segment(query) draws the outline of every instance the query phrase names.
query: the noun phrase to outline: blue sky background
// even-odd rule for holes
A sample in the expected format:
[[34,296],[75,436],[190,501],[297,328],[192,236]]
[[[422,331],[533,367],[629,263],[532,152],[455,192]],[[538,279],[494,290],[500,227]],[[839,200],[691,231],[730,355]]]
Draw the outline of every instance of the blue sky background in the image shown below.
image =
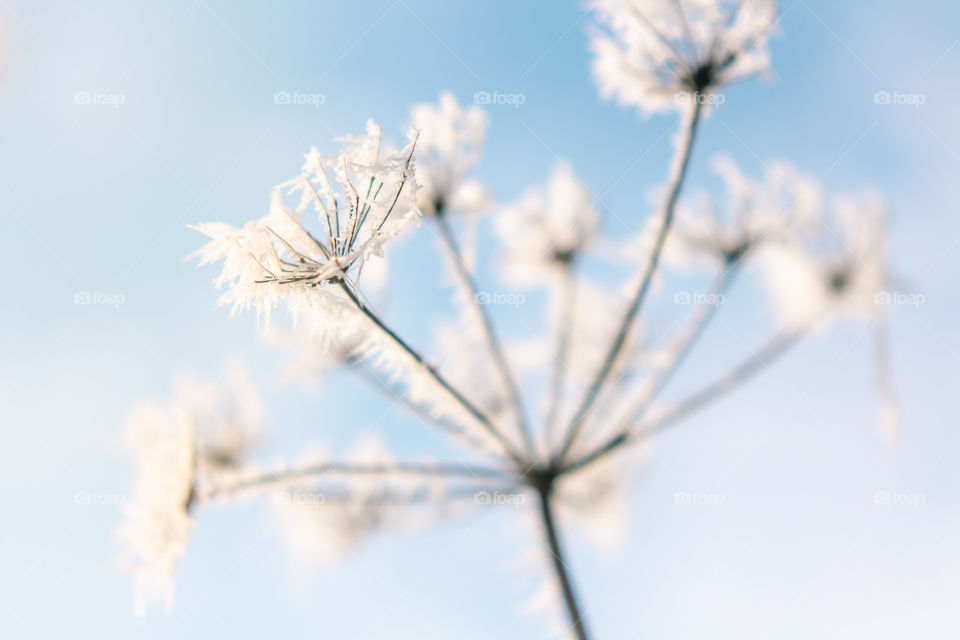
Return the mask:
[[[77,491],[124,495],[132,472],[120,446],[124,415],[141,397],[165,396],[178,369],[214,375],[228,357],[243,353],[265,391],[271,415],[265,457],[321,439],[342,447],[375,422],[403,453],[436,452],[441,445],[347,378],[330,377],[322,394],[275,383],[280,358],[258,339],[252,317],[233,319],[214,305],[213,272],[181,262],[202,240],[184,224],[218,219],[238,224],[263,214],[271,186],[294,175],[311,144],[331,151],[333,136],[360,131],[371,116],[399,139],[411,104],[433,100],[445,88],[467,103],[477,91],[524,94],[523,106],[491,105],[489,143],[478,174],[504,203],[545,178],[558,158],[566,159],[604,203],[607,232],[619,236],[643,222],[646,191],[665,177],[672,117],[647,119],[599,100],[590,76],[585,34],[591,21],[576,2],[392,2],[236,3],[215,0],[93,3],[2,0],[0,7],[0,247],[0,410],[3,525],[0,529],[0,636],[6,638],[541,637],[544,625],[521,611],[535,577],[510,567],[538,533],[506,509],[419,535],[386,536],[304,583],[256,503],[215,507],[204,513],[182,569],[176,612],[133,619],[129,579],[118,570],[112,531],[120,513],[109,505],[75,505]],[[958,397],[960,225],[955,194],[960,145],[956,116],[960,62],[960,7],[952,2],[786,0],[780,34],[771,44],[776,74],[729,90],[726,104],[706,121],[690,183],[710,187],[707,159],[716,152],[730,152],[751,175],[772,159],[788,159],[840,193],[875,185],[884,190],[893,214],[891,253],[904,291],[923,293],[924,305],[893,309],[894,374],[905,411],[901,449],[887,450],[877,433],[870,331],[847,324],[816,337],[742,392],[660,440],[637,482],[628,544],[618,553],[599,553],[571,532],[570,557],[590,623],[597,638],[845,638],[956,637],[960,630],[960,529]],[[420,234],[397,252],[406,257],[384,312],[417,344],[429,344],[422,309],[449,311],[433,238]],[[761,339],[770,322],[748,284],[712,331],[673,392],[693,385]],[[520,339],[538,316],[533,304],[497,312]],[[677,490],[724,494],[721,509],[674,505]],[[876,105],[872,95],[879,90],[923,95],[923,106]],[[275,91],[324,94],[322,106],[274,104]],[[76,292],[121,294],[123,306],[75,305]],[[922,506],[877,506],[877,491],[921,495]],[[122,106],[75,104],[76,92],[123,95]],[[480,275],[497,287],[488,253]]]

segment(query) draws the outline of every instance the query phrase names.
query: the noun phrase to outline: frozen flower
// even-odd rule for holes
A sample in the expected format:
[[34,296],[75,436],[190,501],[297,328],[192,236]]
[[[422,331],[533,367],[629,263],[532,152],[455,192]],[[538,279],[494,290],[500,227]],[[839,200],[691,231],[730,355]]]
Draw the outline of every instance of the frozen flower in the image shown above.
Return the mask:
[[506,275],[521,284],[539,284],[572,262],[592,239],[596,231],[599,216],[588,191],[568,166],[559,164],[552,173],[545,193],[538,190],[530,190],[516,203],[506,208],[497,219],[497,230],[507,251],[504,264]]
[[[371,254],[379,254],[384,242],[401,231],[419,213],[416,204],[416,184],[412,159],[416,138],[415,132],[411,132],[408,145],[400,151],[382,154],[380,128],[372,121],[368,121],[366,136],[345,138],[351,145],[337,156],[322,156],[315,148],[307,155],[302,175],[278,186],[273,195],[269,214],[238,229],[224,223],[201,224],[195,227],[213,240],[194,254],[202,264],[223,261],[222,272],[216,281],[218,285],[228,284],[231,288],[221,299],[221,304],[231,304],[234,311],[253,306],[265,317],[283,299],[294,314],[307,313],[315,320],[331,316],[344,320],[342,297],[330,285],[358,276],[364,260]],[[319,233],[310,232],[300,221],[303,213],[312,207],[319,217]],[[283,200],[284,188],[287,194],[299,194],[299,202],[291,209]]]
[[193,527],[190,511],[195,497],[195,441],[192,422],[182,420],[163,407],[147,405],[135,411],[131,419],[130,444],[138,468],[131,501],[124,508],[125,520],[118,533],[130,553],[135,584],[135,611],[142,616],[148,606],[158,601],[164,602],[168,611],[172,610],[175,576]]
[[715,200],[705,195],[695,196],[680,204],[673,234],[668,243],[667,259],[682,263],[703,256],[713,263],[732,264],[762,243],[790,242],[816,222],[822,214],[821,192],[817,181],[812,177],[799,172],[787,163],[776,162],[766,166],[762,181],[746,178],[729,156],[719,156],[713,159],[713,168],[722,179],[726,192],[725,206],[718,207]]
[[[196,227],[213,239],[195,254],[202,264],[220,261],[223,266],[215,284],[230,287],[219,300],[237,312],[253,306],[266,320],[282,301],[291,313],[295,327],[303,327],[314,344],[313,353],[327,351],[336,357],[363,360],[366,367],[382,376],[383,382],[437,419],[453,422],[460,442],[487,451],[500,446],[481,416],[443,385],[429,366],[398,338],[377,325],[370,310],[359,301],[351,277],[357,277],[365,259],[420,212],[416,207],[412,160],[416,134],[401,152],[381,154],[379,129],[371,121],[366,138],[350,139],[355,145],[335,158],[323,158],[315,150],[307,155],[306,174],[281,186],[301,195],[299,202],[293,209],[284,202],[282,190],[275,190],[268,215],[237,229],[221,222]],[[322,242],[299,222],[302,214],[312,205],[319,214]],[[335,191],[326,173],[331,168],[341,189]],[[361,184],[363,196],[354,187]]]
[[481,183],[464,180],[478,162],[484,142],[487,120],[485,113],[476,107],[463,110],[451,93],[443,92],[437,106],[426,104],[417,105],[411,110],[412,124],[420,133],[416,155],[419,186],[418,201],[421,210],[427,213],[449,212],[470,213],[489,207],[493,200]]
[[767,39],[776,19],[776,2],[771,0],[595,0],[592,4],[600,23],[610,30],[595,32],[590,42],[594,55],[594,74],[604,97],[616,97],[621,104],[637,106],[645,113],[665,111],[695,99],[710,104],[710,98],[720,87],[766,70],[769,66]]
[[884,205],[878,195],[872,194],[858,201],[847,198],[834,201],[831,219],[800,239],[790,243],[769,246],[761,254],[765,279],[778,319],[787,329],[799,329],[831,318],[838,314],[868,317],[877,312],[876,297],[886,289],[889,279],[885,259]]
[[259,429],[262,413],[259,394],[242,366],[235,364],[227,368],[225,386],[187,375],[181,377],[167,405],[148,403],[136,410],[130,419],[129,442],[138,466],[132,500],[125,508],[126,518],[118,533],[130,552],[136,588],[136,612],[143,614],[147,606],[159,600],[165,602],[168,610],[172,609],[174,577],[193,527],[192,514],[205,487],[204,474],[237,470],[244,460],[250,441]]

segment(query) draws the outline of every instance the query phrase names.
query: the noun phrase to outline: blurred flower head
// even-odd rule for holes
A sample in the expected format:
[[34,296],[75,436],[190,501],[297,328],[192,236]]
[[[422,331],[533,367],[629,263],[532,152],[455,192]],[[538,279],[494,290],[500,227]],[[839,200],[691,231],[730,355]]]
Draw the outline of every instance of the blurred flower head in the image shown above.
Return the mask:
[[127,549],[136,584],[136,611],[142,615],[148,605],[157,601],[165,602],[168,610],[172,608],[174,577],[193,528],[192,514],[206,482],[213,476],[235,471],[246,461],[245,454],[260,428],[262,407],[259,394],[242,365],[234,363],[225,372],[226,384],[220,385],[188,374],[180,378],[171,398],[166,404],[146,403],[134,411],[129,422],[128,443],[137,463],[138,474],[135,481],[132,500],[124,507],[125,519],[118,532]]
[[561,164],[555,168],[544,191],[536,189],[529,190],[519,201],[507,207],[500,215],[497,222],[497,230],[505,248],[504,270],[508,279],[524,284],[539,284],[549,280],[559,270],[573,261],[584,249],[596,233],[599,216],[588,190],[568,166]]
[[480,182],[464,180],[479,160],[483,147],[488,120],[486,114],[478,107],[463,109],[450,92],[440,94],[439,104],[422,104],[414,106],[411,111],[412,126],[420,132],[416,155],[418,180],[420,187],[418,194],[418,203],[422,211],[431,214],[441,212],[471,213],[485,209],[492,204],[492,198]]
[[668,258],[674,262],[687,264],[705,257],[709,263],[732,264],[763,244],[791,242],[817,224],[823,214],[821,189],[815,178],[799,171],[786,162],[774,162],[766,165],[761,180],[753,179],[745,175],[729,156],[721,155],[713,158],[713,168],[723,182],[726,197],[719,201],[704,193],[692,195],[679,204],[675,232],[669,242]]
[[791,242],[768,246],[760,253],[766,284],[778,319],[787,328],[798,328],[825,322],[839,315],[869,317],[877,313],[876,296],[887,288],[889,281],[886,253],[885,208],[879,195],[871,193],[861,198],[838,198],[833,201],[828,216]]
[[764,71],[770,64],[767,39],[776,19],[776,1],[772,0],[595,0],[591,4],[599,21],[607,30],[596,30],[591,39],[594,74],[604,97],[617,99],[620,103],[638,107],[644,113],[667,111],[695,99],[711,103],[711,97],[720,87]]

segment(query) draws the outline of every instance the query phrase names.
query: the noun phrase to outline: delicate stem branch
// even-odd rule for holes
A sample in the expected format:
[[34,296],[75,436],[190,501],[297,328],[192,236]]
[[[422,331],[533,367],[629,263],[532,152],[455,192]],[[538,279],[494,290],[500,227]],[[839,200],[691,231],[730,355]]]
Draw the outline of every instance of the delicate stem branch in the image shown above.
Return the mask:
[[556,576],[560,584],[567,612],[573,629],[580,640],[587,640],[588,636],[582,614],[579,609],[570,578],[565,564],[563,551],[559,539],[557,529],[550,502],[551,499],[549,489],[540,489],[538,492],[540,501],[542,521],[549,546],[549,551]]
[[646,424],[641,423],[628,427],[599,447],[561,470],[564,474],[580,469],[624,445],[628,443],[640,441],[662,431],[738,387],[766,368],[783,355],[803,337],[804,330],[795,330],[777,334],[760,348],[719,378],[675,404],[672,408],[665,411]]
[[556,426],[567,366],[572,332],[576,313],[576,303],[577,283],[573,268],[569,263],[564,263],[561,290],[560,312],[549,397],[547,407],[544,438],[546,450],[549,451],[553,443],[553,433]]
[[614,340],[600,369],[588,390],[567,431],[567,437],[557,459],[562,462],[581,431],[588,413],[594,405],[612,371],[617,358],[625,345],[629,331],[641,308],[652,280],[657,270],[666,239],[671,227],[677,202],[685,179],[701,114],[702,107],[698,94],[694,94],[687,120],[682,131],[682,138],[672,165],[667,199],[664,204],[659,231],[652,251],[636,291],[622,319]]
[[891,446],[896,445],[899,434],[899,409],[892,377],[889,316],[885,313],[881,313],[877,321],[875,331],[876,385],[881,405],[881,425],[883,435]]
[[[429,427],[436,426],[455,437],[464,438],[468,435],[465,428],[461,425],[454,422],[432,414],[427,406],[412,400],[399,386],[385,379],[359,356],[350,356],[344,361],[372,387],[379,391],[391,401],[400,403],[418,420]],[[500,452],[490,451],[489,456],[499,462],[509,463],[511,459]]]
[[526,418],[518,385],[505,356],[490,315],[478,301],[479,291],[473,277],[465,264],[459,245],[443,210],[438,210],[434,217],[445,247],[461,285],[469,298],[467,304],[471,306],[480,319],[485,340],[504,387],[510,398],[511,406],[528,454],[533,457],[535,452],[530,428]]
[[[501,496],[521,496],[528,490],[524,488],[508,487],[495,485],[472,487],[458,487],[442,495],[438,495],[432,487],[423,487],[411,492],[385,490],[364,494],[341,489],[327,490],[315,494],[322,497],[322,501],[317,501],[317,505],[347,505],[371,507],[425,505],[444,505],[468,500],[479,506],[496,506],[502,502],[489,500],[480,496],[496,495]],[[205,494],[202,499],[212,498],[211,494]]]
[[625,415],[627,420],[632,421],[639,420],[681,367],[695,344],[703,334],[718,310],[721,304],[718,300],[728,291],[738,272],[738,262],[726,267],[716,278],[710,288],[706,302],[699,305],[687,325],[675,339],[670,349],[673,358],[648,381],[643,393]]
[[216,485],[205,492],[204,497],[210,498],[273,486],[286,484],[294,481],[321,476],[381,476],[398,475],[402,476],[445,477],[468,479],[510,478],[514,475],[500,469],[440,463],[385,462],[381,463],[354,464],[339,462],[327,462],[297,467],[293,467],[275,472],[267,472],[254,476],[237,479],[233,481]]
[[347,283],[340,281],[341,288],[356,308],[406,353],[436,382],[459,404],[473,417],[478,421],[491,436],[495,438],[505,451],[521,468],[525,465],[523,457],[518,453],[485,413],[476,407],[454,387],[412,347],[381,321],[379,317],[364,303],[359,299]]
[[800,340],[802,334],[798,332],[787,332],[775,336],[746,359],[714,381],[675,405],[674,409],[664,412],[638,433],[638,437],[660,432],[751,379],[754,375],[769,367],[777,359],[783,355]]

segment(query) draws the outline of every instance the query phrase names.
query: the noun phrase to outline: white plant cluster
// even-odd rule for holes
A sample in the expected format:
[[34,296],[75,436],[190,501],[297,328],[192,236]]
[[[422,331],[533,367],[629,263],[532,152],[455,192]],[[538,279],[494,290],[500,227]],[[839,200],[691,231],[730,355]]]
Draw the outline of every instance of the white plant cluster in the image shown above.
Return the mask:
[[[195,254],[201,264],[220,263],[221,303],[238,312],[252,308],[265,319],[283,305],[293,325],[272,334],[296,354],[292,377],[312,376],[323,367],[351,368],[464,449],[457,462],[396,458],[379,438],[366,438],[345,455],[335,455],[320,446],[295,463],[267,466],[254,464],[249,453],[264,412],[247,376],[231,369],[224,386],[182,379],[168,405],[148,405],[133,414],[131,429],[140,474],[123,533],[138,581],[138,610],[159,599],[171,602],[175,571],[204,506],[214,500],[266,491],[300,556],[324,560],[375,531],[420,526],[436,519],[513,501],[541,521],[549,548],[538,556],[547,567],[545,601],[563,605],[570,618],[560,631],[587,638],[587,628],[564,563],[556,512],[603,543],[623,539],[624,493],[651,436],[738,387],[803,338],[841,315],[876,322],[882,310],[873,300],[888,286],[882,201],[874,193],[860,199],[827,197],[816,180],[781,162],[770,163],[762,177],[748,178],[727,155],[713,159],[713,167],[725,186],[726,198],[683,192],[697,134],[711,101],[725,85],[768,70],[767,39],[777,20],[773,0],[595,0],[598,25],[591,36],[600,93],[647,111],[676,110],[680,122],[673,161],[636,239],[601,238],[601,208],[569,165],[557,166],[543,189],[532,189],[494,215],[501,277],[509,287],[547,292],[544,339],[505,348],[457,236],[458,222],[492,208],[490,190],[470,177],[483,148],[488,119],[479,108],[464,108],[448,93],[437,104],[414,106],[407,142],[396,150],[384,145],[379,126],[369,121],[365,135],[346,139],[343,151],[329,157],[312,148],[299,175],[274,188],[268,214],[237,229],[221,222],[197,225],[211,240]],[[465,315],[437,332],[437,366],[390,326],[364,295],[363,267],[393,236],[433,226],[460,289]],[[661,405],[661,392],[693,350],[739,275],[747,271],[765,286],[777,326],[770,337],[719,377],[675,402]],[[686,319],[669,339],[650,340],[640,316],[650,298],[671,295],[661,289],[663,264],[675,272],[710,273],[713,284],[702,300],[683,300]],[[635,275],[613,292],[585,273],[583,263],[622,255],[637,262]],[[888,393],[884,399],[892,422],[896,411]],[[534,398],[529,387],[547,389]]]

